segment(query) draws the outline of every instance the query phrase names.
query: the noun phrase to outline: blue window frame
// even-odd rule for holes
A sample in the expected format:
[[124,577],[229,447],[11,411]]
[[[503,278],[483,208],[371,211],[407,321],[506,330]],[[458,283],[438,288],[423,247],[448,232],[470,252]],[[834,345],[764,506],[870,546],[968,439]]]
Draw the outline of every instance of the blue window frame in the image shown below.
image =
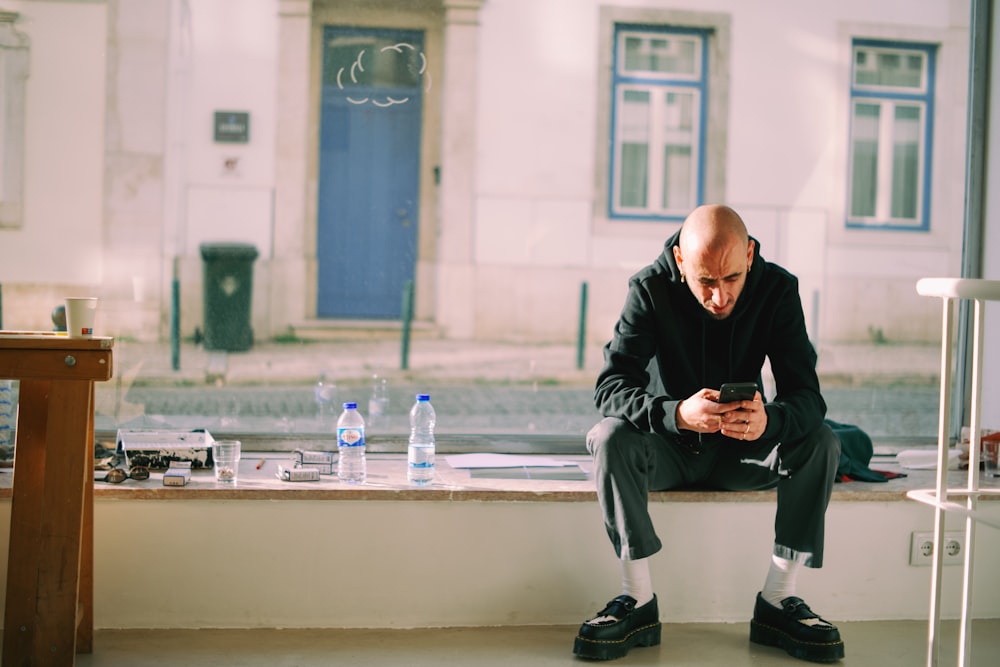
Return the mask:
[[609,218],[616,219],[681,220],[703,200],[705,139],[708,92],[708,30],[629,24],[616,24],[614,34],[612,94]]
[[929,227],[936,46],[925,44],[862,39],[855,39],[852,44],[850,134],[848,170],[847,227],[927,231]]

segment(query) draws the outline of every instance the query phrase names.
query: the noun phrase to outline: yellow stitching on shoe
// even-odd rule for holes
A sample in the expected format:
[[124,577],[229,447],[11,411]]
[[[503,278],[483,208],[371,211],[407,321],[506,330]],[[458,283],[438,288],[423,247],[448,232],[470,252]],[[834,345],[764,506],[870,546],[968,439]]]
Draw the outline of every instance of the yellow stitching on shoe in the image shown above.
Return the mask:
[[794,642],[801,644],[816,646],[835,646],[843,644],[843,640],[835,642],[815,642],[798,639],[781,629],[766,624],[756,620],[752,621],[760,626],[778,633],[790,639]]
[[618,644],[626,641],[637,633],[659,626],[660,622],[658,622],[635,629],[620,640],[600,640],[583,637],[579,635],[577,637],[579,640],[597,644]]

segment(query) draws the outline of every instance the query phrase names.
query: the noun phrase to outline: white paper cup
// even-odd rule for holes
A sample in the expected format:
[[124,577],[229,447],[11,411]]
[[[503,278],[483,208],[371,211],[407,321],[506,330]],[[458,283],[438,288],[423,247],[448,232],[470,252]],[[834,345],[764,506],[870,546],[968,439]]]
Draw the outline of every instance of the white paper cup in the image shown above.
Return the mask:
[[66,297],[65,302],[67,330],[69,338],[92,338],[94,334],[94,326],[98,299],[94,297]]

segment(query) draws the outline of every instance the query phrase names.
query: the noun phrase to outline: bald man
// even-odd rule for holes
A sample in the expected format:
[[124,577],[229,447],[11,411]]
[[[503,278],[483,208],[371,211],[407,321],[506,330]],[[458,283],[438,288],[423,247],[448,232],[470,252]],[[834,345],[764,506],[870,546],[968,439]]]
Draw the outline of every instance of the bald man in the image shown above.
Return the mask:
[[[781,267],[765,261],[739,214],[725,205],[705,205],[692,212],[655,262],[631,277],[625,305],[604,353],[605,364],[596,382],[595,402],[604,417],[587,435],[587,446],[594,458],[597,493],[608,535],[621,564],[622,593],[581,626],[573,650],[580,657],[604,660],[623,656],[634,646],[653,646],[661,641],[658,611],[648,560],[663,547],[647,511],[648,492],[693,485],[728,490],[777,489],[774,543],[764,584],[757,595],[750,630],[750,641],[785,649],[791,655],[809,661],[832,662],[843,658],[845,648],[837,628],[817,615],[795,593],[796,574],[801,567],[821,568],[823,559],[824,521],[839,458],[840,443],[824,422],[826,410],[815,369],[816,354],[808,338],[796,278]],[[753,382],[759,388],[752,400],[719,403],[719,387],[726,382]],[[769,360],[777,395],[765,403],[759,389],[764,359]],[[714,577],[712,571],[677,573],[684,577]],[[676,544],[684,543],[684,535],[671,535]]]

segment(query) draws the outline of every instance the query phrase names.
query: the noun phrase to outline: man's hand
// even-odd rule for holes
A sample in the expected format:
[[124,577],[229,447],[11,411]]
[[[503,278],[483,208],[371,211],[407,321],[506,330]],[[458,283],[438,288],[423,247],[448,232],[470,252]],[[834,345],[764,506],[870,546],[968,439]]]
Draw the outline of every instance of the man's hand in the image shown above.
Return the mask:
[[719,395],[717,390],[705,388],[679,403],[677,411],[677,423],[680,428],[701,433],[712,433],[719,432],[723,435],[734,439],[748,441],[755,440],[763,434],[767,424],[767,416],[759,391],[752,401],[739,401],[721,404],[717,402]]

